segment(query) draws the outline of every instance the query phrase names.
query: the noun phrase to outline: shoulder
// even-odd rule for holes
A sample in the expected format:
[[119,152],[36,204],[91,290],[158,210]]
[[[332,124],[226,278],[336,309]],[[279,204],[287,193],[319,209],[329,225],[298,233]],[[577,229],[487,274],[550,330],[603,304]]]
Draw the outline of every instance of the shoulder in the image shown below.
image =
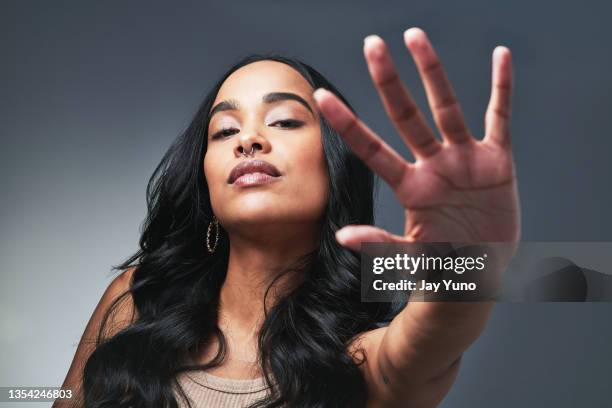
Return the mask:
[[109,313],[108,318],[109,330],[111,331],[106,334],[111,336],[122,329],[137,318],[137,314],[130,290],[137,267],[133,266],[125,270],[116,276],[107,287],[100,301],[96,311],[105,313]]
[[348,353],[358,365],[361,372],[367,385],[368,400],[375,399],[379,396],[377,394],[379,389],[383,388],[382,379],[378,369],[378,355],[379,347],[388,327],[381,327],[376,329],[360,333],[351,340],[347,349]]
[[454,382],[459,370],[459,359],[445,372],[439,376],[425,383],[415,386],[407,382],[403,384],[390,384],[380,367],[381,361],[380,351],[383,343],[391,341],[386,334],[388,330],[388,326],[361,333],[353,338],[347,350],[359,367],[366,383],[367,391],[367,397],[366,406],[374,408],[383,407],[397,407],[400,401],[410,406],[433,407],[437,406],[447,393]]
[[106,339],[113,336],[131,323],[136,320],[137,316],[130,290],[133,277],[137,267],[130,267],[113,278],[104,291],[97,304],[85,329],[84,337],[85,341],[95,343],[99,335]]
[[137,269],[137,266],[133,266],[124,270],[114,278],[108,286],[107,291],[111,294],[118,294],[126,292],[130,287],[132,283],[134,275]]
[[[89,356],[95,350],[99,334],[103,334],[103,338],[109,338],[132,323],[138,318],[129,290],[137,267],[132,267],[125,270],[115,277],[107,287],[94,310],[86,326],[65,379],[61,387],[73,389],[78,400],[81,394],[81,386],[83,369]],[[68,406],[57,401],[52,407],[62,407]]]

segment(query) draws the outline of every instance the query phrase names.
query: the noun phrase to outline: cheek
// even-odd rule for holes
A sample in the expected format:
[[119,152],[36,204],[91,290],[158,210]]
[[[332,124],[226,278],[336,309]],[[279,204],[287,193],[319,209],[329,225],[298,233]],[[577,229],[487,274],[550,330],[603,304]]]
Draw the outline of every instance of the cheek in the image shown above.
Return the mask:
[[312,146],[304,147],[304,152],[309,152],[299,156],[295,163],[295,173],[300,180],[294,184],[296,189],[296,194],[311,205],[320,208],[326,206],[328,198],[329,180],[326,164],[322,146],[318,145]]
[[214,175],[212,169],[214,168],[212,165],[211,161],[210,156],[207,151],[207,153],[204,158],[203,162],[203,166],[204,176],[209,188],[214,184],[213,179],[214,181]]
[[205,180],[207,184],[211,200],[214,204],[215,199],[213,198],[218,194],[218,190],[224,181],[224,176],[221,171],[222,165],[214,158],[220,156],[213,153],[215,152],[207,151],[203,161],[203,168]]

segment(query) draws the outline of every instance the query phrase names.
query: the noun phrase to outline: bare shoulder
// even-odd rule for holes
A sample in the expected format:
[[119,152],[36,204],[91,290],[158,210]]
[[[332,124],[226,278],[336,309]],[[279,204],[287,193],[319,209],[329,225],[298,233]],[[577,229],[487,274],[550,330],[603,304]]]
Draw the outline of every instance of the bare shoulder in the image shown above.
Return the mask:
[[[117,325],[128,325],[138,316],[134,306],[132,297],[129,291],[133,280],[133,276],[137,268],[135,266],[127,269],[115,277],[108,287],[101,300],[102,307],[107,308],[117,302],[116,308],[112,312],[108,319]],[[115,327],[119,330],[124,327]],[[109,333],[112,335],[115,333]]]
[[[85,328],[76,350],[74,357],[64,381],[61,387],[72,389],[77,398],[80,398],[80,390],[84,365],[95,347],[100,331],[103,325],[103,338],[111,337],[137,319],[137,315],[129,289],[137,267],[132,267],[123,271],[112,280],[102,295]],[[70,406],[63,403],[56,402],[52,408],[61,408]]]
[[[106,289],[94,311],[91,319],[86,329],[85,335],[98,334],[101,324],[104,323],[104,338],[111,337],[131,323],[137,318],[137,313],[134,307],[132,296],[129,290],[137,267],[131,267],[122,272],[113,279]],[[88,332],[90,324],[95,331]],[[103,321],[107,313],[108,312],[107,320]]]
[[359,367],[365,380],[367,388],[367,396],[366,407],[371,408],[380,408],[404,406],[436,407],[449,391],[457,376],[459,369],[459,359],[446,371],[437,377],[417,386],[411,386],[408,381],[404,384],[391,384],[380,368],[380,359],[379,354],[380,346],[387,331],[387,327],[382,327],[361,333],[353,338],[347,350],[356,363],[361,363]]
[[374,406],[371,402],[382,399],[379,393],[383,388],[384,383],[377,366],[379,346],[388,327],[381,327],[376,329],[360,333],[351,340],[347,350],[349,354],[358,365],[361,372],[367,385],[368,402],[367,407]]

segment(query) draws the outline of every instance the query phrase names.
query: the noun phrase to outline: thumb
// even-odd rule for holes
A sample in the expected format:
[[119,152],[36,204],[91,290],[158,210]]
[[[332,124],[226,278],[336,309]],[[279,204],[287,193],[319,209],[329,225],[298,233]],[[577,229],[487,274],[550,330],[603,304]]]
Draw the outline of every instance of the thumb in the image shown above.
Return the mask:
[[356,251],[360,251],[360,244],[363,242],[407,242],[405,237],[393,234],[380,228],[370,225],[353,225],[349,226],[346,226],[335,232],[336,240],[343,246]]

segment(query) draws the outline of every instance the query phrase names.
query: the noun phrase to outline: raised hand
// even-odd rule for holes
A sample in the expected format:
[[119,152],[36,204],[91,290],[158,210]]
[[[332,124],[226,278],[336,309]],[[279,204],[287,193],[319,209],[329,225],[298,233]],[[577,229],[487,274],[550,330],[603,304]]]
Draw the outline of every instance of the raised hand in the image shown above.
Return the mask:
[[370,74],[386,110],[395,127],[416,158],[414,163],[405,160],[357,117],[331,92],[321,89],[317,90],[314,95],[320,110],[358,156],[390,185],[406,211],[405,231],[402,237],[373,226],[347,226],[337,232],[338,242],[357,251],[361,242],[499,242],[518,241],[520,236],[520,211],[509,129],[512,80],[511,53],[506,47],[495,47],[492,58],[492,89],[489,103],[485,116],[485,137],[481,140],[475,139],[467,128],[461,109],[439,59],[425,33],[416,27],[404,32],[404,41],[413,57],[424,85],[435,122],[443,139],[437,138],[400,79],[383,40],[376,36],[366,37],[364,52]]
[[[513,246],[520,238],[520,211],[509,129],[512,71],[510,51],[504,47],[495,48],[492,59],[492,91],[485,117],[485,134],[482,140],[475,139],[467,128],[459,105],[438,57],[424,32],[416,27],[404,32],[405,43],[413,57],[425,87],[429,104],[442,139],[438,140],[399,77],[383,40],[375,36],[366,37],[364,52],[370,74],[387,112],[397,130],[416,158],[414,164],[405,160],[360,120],[333,93],[320,89],[315,91],[314,96],[320,111],[358,156],[390,185],[405,209],[405,230],[402,237],[370,225],[347,226],[336,232],[336,238],[343,245],[359,252],[361,242],[511,242]],[[421,406],[436,406],[449,389],[457,373],[462,353],[478,337],[486,322],[493,306],[493,302],[409,302],[387,327],[365,332],[361,338],[370,359],[364,370],[369,394],[380,400],[374,406],[404,406],[410,403]]]

